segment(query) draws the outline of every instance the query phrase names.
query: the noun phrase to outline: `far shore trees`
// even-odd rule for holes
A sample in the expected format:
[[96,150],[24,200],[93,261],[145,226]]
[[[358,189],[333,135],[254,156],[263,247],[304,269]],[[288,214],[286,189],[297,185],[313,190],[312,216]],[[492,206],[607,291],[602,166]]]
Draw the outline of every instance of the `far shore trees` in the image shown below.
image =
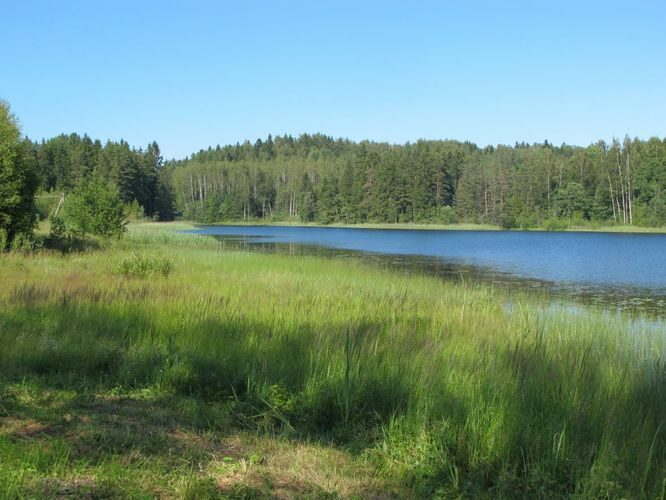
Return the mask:
[[584,147],[544,143],[491,146],[482,148],[472,143],[447,140],[423,140],[402,145],[331,138],[321,134],[304,134],[296,138],[289,136],[271,137],[269,151],[265,141],[207,148],[181,161],[168,162],[163,169],[169,173],[178,209],[189,219],[206,222],[229,219],[228,213],[243,221],[277,221],[286,219],[321,223],[449,223],[454,220],[523,228],[560,228],[570,223],[617,224],[648,226],[666,226],[666,140],[660,138],[615,140],[610,143],[600,142]]
[[145,149],[132,147],[125,140],[101,142],[85,135],[65,134],[38,142],[23,140],[6,103],[2,110],[2,182],[0,221],[5,248],[17,234],[29,231],[34,221],[31,206],[36,181],[43,196],[39,197],[42,216],[48,215],[48,200],[59,200],[61,193],[69,194],[93,174],[117,189],[123,205],[135,205],[132,212],[154,220],[171,220],[178,215],[197,222],[298,220],[309,223],[451,223],[456,221],[499,225],[506,228],[565,228],[568,224],[666,226],[666,139],[660,138],[600,141],[585,147],[539,143],[479,147],[473,143],[450,140],[421,140],[401,145],[364,141],[359,142],[317,134],[287,135],[233,145],[210,147],[181,160],[164,161],[159,146],[153,141]]

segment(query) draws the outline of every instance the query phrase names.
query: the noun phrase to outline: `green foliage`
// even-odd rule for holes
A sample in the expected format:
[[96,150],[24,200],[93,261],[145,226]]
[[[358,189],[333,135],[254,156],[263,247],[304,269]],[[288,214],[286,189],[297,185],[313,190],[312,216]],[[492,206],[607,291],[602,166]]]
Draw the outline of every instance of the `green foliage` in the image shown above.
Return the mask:
[[569,182],[566,186],[558,190],[555,196],[555,211],[558,217],[572,218],[575,213],[577,213],[584,217],[590,211],[590,203],[582,185],[576,182]]
[[135,198],[131,203],[125,204],[125,216],[128,221],[131,222],[141,221],[145,216],[144,209]]
[[314,193],[310,191],[306,191],[301,195],[300,206],[300,220],[303,222],[312,222],[315,220],[316,210],[316,204],[315,200]]
[[635,216],[636,224],[648,227],[657,227],[666,225],[666,196],[662,197],[654,197],[647,203],[638,203],[635,207]]
[[500,227],[503,229],[513,229],[519,227],[519,222],[510,214],[506,214],[501,217],[500,223]]
[[162,256],[156,255],[147,255],[138,253],[134,253],[129,256],[122,258],[116,267],[116,273],[124,276],[141,277],[154,277],[161,276],[166,277],[172,272],[174,267],[171,261]]
[[458,223],[458,217],[454,208],[447,205],[442,206],[434,207],[428,210],[422,220],[418,219],[415,222],[427,222],[446,225]]
[[49,237],[53,239],[63,239],[67,237],[67,230],[66,225],[62,217],[58,216],[55,216],[50,218],[50,228]]
[[551,217],[543,221],[542,226],[543,229],[549,231],[560,231],[566,229],[569,225],[568,221],[555,217]]
[[534,213],[526,213],[524,212],[516,217],[516,221],[517,227],[520,227],[522,229],[528,229],[537,227],[538,225],[537,215]]
[[595,223],[658,225],[663,218],[666,187],[666,141],[655,139],[645,141],[625,139],[608,144],[601,142],[585,148],[565,145],[537,144],[479,148],[473,144],[450,141],[419,141],[415,144],[395,145],[364,141],[360,143],[304,134],[296,139],[289,136],[272,138],[272,154],[267,154],[264,149],[266,142],[211,148],[165,166],[179,207],[186,215],[200,221],[213,220],[206,209],[209,198],[219,196],[236,206],[236,220],[265,219],[268,211],[272,219],[323,223],[392,223],[396,222],[449,223],[445,207],[453,207],[457,220],[497,225],[515,218],[516,227],[529,228],[539,227],[552,216],[580,225]]
[[384,223],[405,222],[449,224],[453,218],[446,207],[453,207],[456,220],[499,225],[513,217],[520,228],[537,227],[551,215],[568,220],[579,214],[578,224],[599,223],[655,225],[666,225],[666,141],[655,138],[645,141],[626,139],[584,147],[525,144],[480,148],[468,142],[442,141],[419,141],[414,144],[397,145],[336,139],[319,134],[277,137],[199,151],[184,160],[164,163],[158,145],[152,142],[145,150],[131,148],[126,142],[103,144],[73,133],[41,143],[26,143],[31,164],[40,172],[44,193],[56,189],[69,191],[94,172],[117,186],[124,204],[136,200],[152,220],[171,220],[181,213],[189,219],[205,222],[240,220],[297,220],[323,223]]
[[60,198],[61,198],[59,194],[41,194],[35,197],[35,208],[40,220],[46,220],[53,215],[59,202]]
[[125,210],[117,190],[105,182],[99,176],[93,176],[88,179],[84,179],[74,192],[67,198],[64,204],[63,215],[67,228],[75,234],[84,235],[89,234],[107,237],[120,237],[125,231]]
[[22,238],[27,238],[33,229],[36,221],[36,215],[34,207],[34,196],[38,186],[38,178],[26,158],[26,149],[25,144],[21,142],[20,132],[15,118],[11,113],[8,105],[0,100],[0,229],[3,233],[1,240],[0,252],[6,249],[18,235],[23,234]]
[[[41,143],[26,143],[31,162],[41,178],[41,187],[44,192],[62,191],[71,192],[85,179],[94,173],[100,176],[106,181],[117,186],[123,203],[131,204],[136,199],[147,216],[158,220],[172,220],[175,216],[174,195],[170,183],[169,176],[164,173],[162,156],[158,145],[154,141],[144,150],[131,148],[126,142],[108,142],[103,146],[99,140],[94,141],[86,135],[71,134],[56,137]],[[42,218],[46,218],[51,213],[41,200]]]
[[19,232],[15,236],[11,244],[11,248],[12,252],[16,252],[26,254],[31,252],[38,246],[32,236],[32,233]]

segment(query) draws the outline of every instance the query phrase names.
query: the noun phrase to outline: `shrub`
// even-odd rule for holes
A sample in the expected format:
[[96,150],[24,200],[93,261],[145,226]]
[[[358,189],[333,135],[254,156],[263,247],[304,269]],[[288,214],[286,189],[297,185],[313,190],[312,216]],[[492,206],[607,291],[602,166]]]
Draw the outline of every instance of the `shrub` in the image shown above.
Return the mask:
[[35,197],[35,206],[36,212],[40,220],[44,220],[48,219],[52,215],[53,215],[60,200],[60,195],[56,194],[43,194]]
[[13,252],[22,253],[29,253],[36,248],[36,243],[32,237],[31,233],[24,232],[20,232],[16,234],[11,244],[11,248]]
[[533,228],[538,226],[536,213],[528,213],[524,212],[516,218],[516,222],[517,226],[524,230],[526,229]]
[[3,252],[8,246],[9,241],[9,237],[7,232],[4,228],[0,228],[0,252]]
[[121,275],[137,277],[158,276],[162,276],[167,277],[172,271],[174,266],[172,262],[164,257],[160,256],[149,256],[142,254],[135,253],[124,258],[119,262],[116,268],[116,273]]
[[113,236],[120,237],[126,230],[125,211],[117,189],[108,185],[101,177],[94,176],[84,180],[66,201],[64,207],[64,220],[69,230],[77,234],[84,235],[88,233],[99,236]]
[[443,205],[444,206],[432,207],[420,213],[416,213],[413,221],[410,217],[410,214],[402,214],[400,218],[400,222],[418,222],[439,224],[446,225],[458,223],[458,218],[456,212],[451,206]]
[[506,214],[501,217],[500,224],[501,228],[506,229],[513,229],[519,226],[516,220],[512,215]]
[[63,239],[67,237],[67,232],[64,220],[60,217],[54,216],[56,217],[51,217],[51,221],[49,237],[53,239]]
[[145,215],[144,209],[139,203],[136,199],[131,202],[125,205],[125,212],[126,218],[130,221],[140,221],[144,219]]
[[451,206],[446,205],[439,208],[438,211],[438,219],[441,224],[454,224],[458,222],[457,216],[454,210]]
[[566,229],[568,225],[567,221],[555,217],[551,217],[543,221],[543,229],[550,231],[560,231]]

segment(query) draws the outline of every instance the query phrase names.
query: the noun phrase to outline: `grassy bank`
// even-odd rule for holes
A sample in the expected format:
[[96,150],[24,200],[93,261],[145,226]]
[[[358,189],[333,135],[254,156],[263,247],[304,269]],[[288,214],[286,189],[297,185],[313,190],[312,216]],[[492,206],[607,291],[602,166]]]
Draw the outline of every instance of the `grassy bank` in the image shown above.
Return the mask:
[[[305,223],[297,221],[276,221],[259,219],[251,221],[229,221],[207,225],[260,225],[299,227],[327,227],[350,228],[377,229],[433,230],[466,231],[498,231],[503,230],[500,226],[492,224],[457,223],[453,224],[417,223],[373,223],[341,224],[337,223],[325,225],[314,223]],[[556,231],[569,232],[600,232],[623,233],[666,233],[666,227],[645,227],[630,225],[573,225],[559,229]],[[525,231],[547,231],[543,228],[530,228]],[[516,227],[515,231],[521,230]]]
[[305,223],[298,221],[268,221],[256,220],[254,221],[228,221],[209,225],[266,225],[277,226],[300,227],[326,227],[349,228],[376,229],[395,229],[440,230],[481,230],[489,231],[502,230],[499,226],[488,224],[458,223],[454,224],[396,223],[366,223],[344,224],[335,223],[324,225],[316,223]]
[[664,338],[638,334],[627,337],[623,321],[593,314],[541,313],[537,307],[518,303],[508,312],[498,291],[378,270],[352,262],[219,251],[216,240],[173,233],[186,225],[133,225],[125,241],[91,251],[73,254],[8,255],[0,257],[0,496],[101,496],[364,497],[563,497],[570,496],[662,498],[666,495],[666,374]]

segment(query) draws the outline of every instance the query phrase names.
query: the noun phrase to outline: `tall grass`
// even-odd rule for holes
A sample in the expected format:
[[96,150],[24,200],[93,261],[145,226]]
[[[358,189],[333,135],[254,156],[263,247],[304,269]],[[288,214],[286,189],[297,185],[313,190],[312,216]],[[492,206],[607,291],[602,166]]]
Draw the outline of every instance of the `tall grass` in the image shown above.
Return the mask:
[[[112,388],[147,389],[224,404],[225,414],[235,426],[292,438],[335,443],[369,460],[381,476],[395,478],[419,496],[553,497],[568,496],[663,498],[666,493],[666,372],[664,335],[636,332],[628,336],[625,322],[593,313],[542,312],[527,302],[506,310],[500,292],[467,284],[452,284],[425,277],[399,275],[350,262],[220,251],[213,239],[179,235],[151,224],[131,228],[126,242],[101,251],[64,257],[52,255],[2,257],[0,280],[0,371],[7,381],[35,375],[81,392]],[[167,259],[174,265],[170,275],[128,276],[114,272],[119,262],[137,253]],[[9,452],[0,444],[0,459]]]

